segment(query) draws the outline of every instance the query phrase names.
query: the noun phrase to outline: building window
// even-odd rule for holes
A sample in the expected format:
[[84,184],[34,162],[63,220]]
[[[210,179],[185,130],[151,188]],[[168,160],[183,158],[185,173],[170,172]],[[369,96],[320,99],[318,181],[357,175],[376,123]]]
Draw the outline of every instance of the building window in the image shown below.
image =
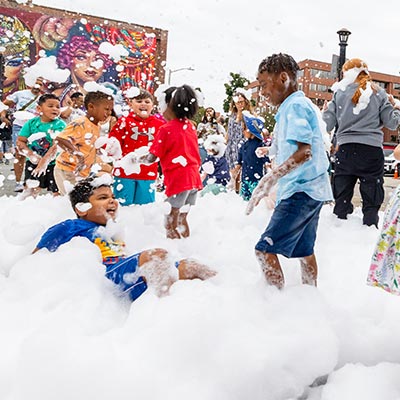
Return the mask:
[[310,73],[312,77],[313,76],[317,78],[326,79],[332,79],[333,77],[330,71],[326,71],[314,69],[310,69]]
[[388,85],[387,83],[379,81],[375,81],[373,82],[382,88],[386,90]]
[[329,89],[326,85],[323,85],[312,83],[309,85],[309,89],[310,91],[319,92],[328,92],[328,88]]

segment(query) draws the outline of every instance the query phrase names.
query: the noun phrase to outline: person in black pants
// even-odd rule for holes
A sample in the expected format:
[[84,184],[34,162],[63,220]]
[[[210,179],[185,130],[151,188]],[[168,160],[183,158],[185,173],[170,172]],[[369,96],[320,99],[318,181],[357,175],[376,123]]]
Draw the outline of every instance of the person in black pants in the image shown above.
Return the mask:
[[379,216],[379,210],[384,200],[384,156],[382,148],[383,138],[383,126],[395,131],[400,124],[400,112],[395,104],[393,96],[387,94],[385,90],[374,83],[369,73],[366,63],[359,59],[355,58],[347,61],[343,66],[343,79],[332,86],[333,98],[324,108],[322,116],[326,124],[327,131],[335,130],[337,145],[336,158],[333,179],[333,191],[335,202],[334,213],[341,219],[346,219],[348,214],[352,213],[353,209],[352,199],[356,182],[360,181],[360,192],[362,200],[363,224],[369,226],[374,225],[378,228]]
[[348,214],[353,213],[353,205],[351,201],[354,193],[354,188],[358,179],[360,183],[360,192],[362,200],[363,224],[370,226],[373,225],[378,226],[378,214],[380,207],[384,200],[384,181],[383,177],[384,173],[384,155],[381,148],[357,143],[342,144],[336,154],[335,170],[333,178],[333,192],[335,200],[334,213],[341,219],[346,219]]

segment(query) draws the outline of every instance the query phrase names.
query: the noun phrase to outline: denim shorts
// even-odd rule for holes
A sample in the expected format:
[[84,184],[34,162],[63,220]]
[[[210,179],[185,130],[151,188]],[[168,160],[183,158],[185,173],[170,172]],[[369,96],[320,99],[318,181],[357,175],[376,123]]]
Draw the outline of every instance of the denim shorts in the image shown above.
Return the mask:
[[270,221],[265,231],[256,245],[255,249],[264,253],[279,254],[289,258],[298,258],[310,256],[314,253],[314,247],[320,211],[324,202],[315,200],[303,192],[299,192],[286,199],[282,200],[276,207],[273,213]]

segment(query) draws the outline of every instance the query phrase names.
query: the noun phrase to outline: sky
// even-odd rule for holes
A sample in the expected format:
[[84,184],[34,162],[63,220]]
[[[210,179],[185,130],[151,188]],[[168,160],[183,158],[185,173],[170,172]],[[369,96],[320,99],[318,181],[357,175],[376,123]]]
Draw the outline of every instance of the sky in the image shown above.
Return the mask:
[[310,0],[296,2],[287,0],[277,2],[256,0],[248,3],[236,0],[205,0],[199,1],[177,0],[164,1],[147,0],[133,3],[129,0],[121,0],[114,2],[101,2],[97,0],[34,0],[34,4],[63,9],[164,29],[168,31],[167,70],[193,67],[194,71],[183,70],[171,74],[171,84],[178,85],[186,83],[203,89],[207,106],[212,106],[221,111],[225,92],[224,83],[228,82],[230,72],[240,73],[250,80],[255,80],[258,65],[262,59],[276,52],[290,53],[298,62],[307,58],[331,63],[332,54],[339,54],[339,40],[336,32],[343,27],[352,32],[348,42],[347,57],[362,58],[372,71],[398,75],[400,71],[400,63],[398,57],[398,16],[400,12],[400,2],[393,0],[385,0],[372,7],[343,0],[320,3]]

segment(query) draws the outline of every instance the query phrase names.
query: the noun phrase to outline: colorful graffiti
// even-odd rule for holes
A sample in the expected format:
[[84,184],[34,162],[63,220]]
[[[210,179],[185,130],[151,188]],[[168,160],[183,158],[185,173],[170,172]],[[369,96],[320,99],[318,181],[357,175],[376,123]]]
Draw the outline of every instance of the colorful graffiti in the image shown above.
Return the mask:
[[[155,65],[157,46],[156,35],[152,32],[141,31],[104,24],[94,24],[83,18],[78,19],[56,17],[33,12],[26,12],[0,7],[0,50],[3,54],[4,58],[3,98],[15,91],[26,87],[23,74],[27,67],[33,67],[40,59],[54,57],[59,70],[69,70],[68,79],[63,82],[54,82],[48,87],[59,96],[63,103],[68,101],[70,94],[76,91],[86,92],[83,87],[86,82],[94,81],[104,85],[116,91],[125,90],[132,86],[138,86],[153,92],[155,83]],[[103,51],[107,46],[114,49],[119,47],[120,51],[117,56],[111,52]]]

